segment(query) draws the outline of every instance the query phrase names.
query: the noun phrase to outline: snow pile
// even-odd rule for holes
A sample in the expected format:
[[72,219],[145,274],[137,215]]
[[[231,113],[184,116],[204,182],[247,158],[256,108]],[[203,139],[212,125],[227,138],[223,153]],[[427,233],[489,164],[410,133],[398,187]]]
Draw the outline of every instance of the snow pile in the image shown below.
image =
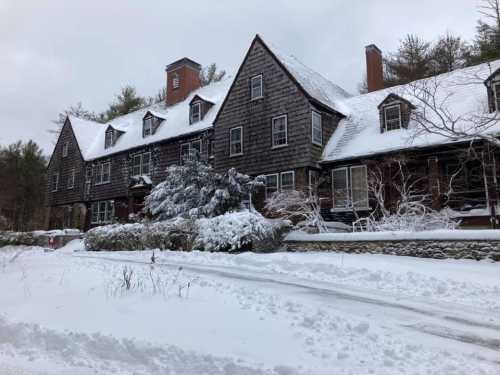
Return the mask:
[[206,219],[199,219],[197,222],[199,233],[195,243],[195,248],[204,250],[215,251],[234,251],[243,249],[256,242],[275,237],[277,228],[270,224],[269,220],[258,213],[254,211],[244,211],[240,212],[232,212],[212,218]]

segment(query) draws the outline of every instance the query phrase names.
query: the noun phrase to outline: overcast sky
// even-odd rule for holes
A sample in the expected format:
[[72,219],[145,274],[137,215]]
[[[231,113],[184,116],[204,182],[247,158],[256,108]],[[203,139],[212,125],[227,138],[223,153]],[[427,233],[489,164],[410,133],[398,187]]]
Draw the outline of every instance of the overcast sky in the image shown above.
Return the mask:
[[181,57],[189,57],[204,65],[214,62],[234,75],[253,37],[257,33],[352,93],[356,91],[365,71],[364,46],[375,42],[385,52],[394,51],[404,34],[415,33],[431,41],[448,30],[469,40],[473,37],[478,16],[476,0],[301,0],[246,0],[181,1],[162,0],[0,0],[0,146],[19,140],[34,139],[50,154],[54,137],[47,132],[59,112],[80,101],[91,110],[102,111],[123,85],[133,84],[141,95],[154,95],[165,83],[165,65]]

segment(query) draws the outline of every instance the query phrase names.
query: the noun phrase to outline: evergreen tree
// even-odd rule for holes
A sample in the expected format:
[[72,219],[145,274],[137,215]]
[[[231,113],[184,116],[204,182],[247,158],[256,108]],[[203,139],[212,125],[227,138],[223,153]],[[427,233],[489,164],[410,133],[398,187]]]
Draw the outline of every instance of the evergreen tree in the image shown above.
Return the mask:
[[469,54],[467,60],[468,65],[472,65],[500,58],[500,0],[483,0],[479,9],[480,13],[490,22],[478,21],[476,35],[471,52]]
[[213,82],[217,82],[221,80],[225,76],[226,72],[224,70],[218,71],[217,72],[217,67],[216,63],[213,63],[203,69],[200,73],[200,77],[201,87],[206,86]]
[[433,74],[439,74],[449,72],[466,66],[466,58],[469,46],[459,36],[455,36],[449,33],[448,33],[438,38],[431,51],[432,70]]
[[418,36],[409,34],[402,42],[397,52],[385,60],[386,87],[403,84],[423,78],[429,77],[432,73],[432,66],[431,62],[432,58],[430,43],[425,41]]
[[108,111],[107,110],[99,116],[102,122],[108,122],[115,118],[132,112],[142,108],[148,104],[148,102],[145,98],[138,96],[136,90],[133,86],[128,85],[123,87],[120,93],[116,97],[116,101],[109,105]]

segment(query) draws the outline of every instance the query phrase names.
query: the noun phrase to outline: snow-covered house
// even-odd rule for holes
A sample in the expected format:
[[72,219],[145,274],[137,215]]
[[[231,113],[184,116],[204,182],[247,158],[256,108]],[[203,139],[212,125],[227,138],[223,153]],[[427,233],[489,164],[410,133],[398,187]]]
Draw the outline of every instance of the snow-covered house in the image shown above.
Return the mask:
[[[369,93],[354,96],[256,35],[234,78],[200,88],[198,63],[185,58],[167,66],[167,101],[118,118],[107,124],[98,124],[69,117],[64,126],[49,167],[49,185],[50,227],[75,226],[84,228],[114,221],[123,221],[141,209],[144,197],[153,185],[164,179],[166,166],[181,162],[182,156],[196,150],[222,172],[232,167],[245,174],[266,176],[266,187],[255,198],[258,203],[274,192],[286,189],[318,189],[324,215],[329,220],[350,222],[373,212],[382,197],[388,203],[397,200],[401,167],[408,174],[412,197],[436,209],[447,209],[454,215],[466,217],[472,223],[487,224],[491,213],[497,205],[498,147],[485,140],[485,135],[496,135],[499,130],[496,119],[500,103],[500,61],[479,65],[403,86],[383,89],[382,52],[374,45],[366,47],[368,87]],[[455,136],[440,132],[423,131],[422,125],[438,124],[444,118],[459,130]],[[383,194],[375,187],[374,181],[384,185]],[[438,106],[426,109],[429,100]]]

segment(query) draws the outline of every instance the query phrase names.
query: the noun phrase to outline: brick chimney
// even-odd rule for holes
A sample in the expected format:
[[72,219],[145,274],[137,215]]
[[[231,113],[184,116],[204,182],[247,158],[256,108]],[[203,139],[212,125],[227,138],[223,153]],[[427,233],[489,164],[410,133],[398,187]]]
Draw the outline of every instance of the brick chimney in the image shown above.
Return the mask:
[[177,103],[186,99],[189,94],[200,87],[200,77],[201,65],[187,58],[183,58],[170,64],[166,67],[167,79],[167,83],[166,104],[169,106]]
[[382,52],[376,45],[372,44],[365,47],[366,54],[367,76],[367,84],[368,92],[378,91],[384,88],[383,71]]

